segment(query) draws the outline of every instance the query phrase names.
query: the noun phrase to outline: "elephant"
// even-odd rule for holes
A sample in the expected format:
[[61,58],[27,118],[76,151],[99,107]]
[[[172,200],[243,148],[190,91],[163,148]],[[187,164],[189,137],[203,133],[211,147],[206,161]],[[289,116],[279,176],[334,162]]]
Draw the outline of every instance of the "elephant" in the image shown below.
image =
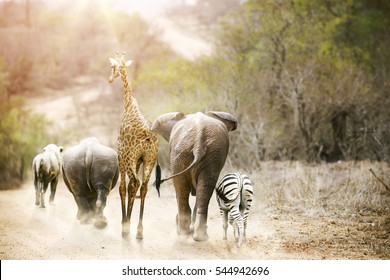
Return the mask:
[[64,181],[68,189],[73,195],[78,208],[77,218],[83,223],[88,223],[93,221],[95,227],[99,228],[103,228],[107,225],[107,221],[103,214],[109,192],[115,187],[119,176],[118,154],[110,147],[100,144],[97,138],[93,137],[84,139],[77,145],[65,150],[63,154],[63,164],[62,168]]
[[[177,231],[178,235],[187,235],[192,232],[194,241],[208,241],[207,224],[208,206],[220,173],[225,163],[229,149],[229,140],[228,131],[234,131],[237,127],[237,119],[229,113],[212,111],[206,113],[198,112],[194,114],[186,115],[180,112],[173,112],[164,114],[158,117],[152,124],[152,131],[160,135],[169,143],[170,149],[170,163],[171,171],[174,175],[161,181],[161,183],[172,178],[175,190],[178,208],[178,213],[176,217]],[[190,194],[197,197],[191,219],[191,209],[189,203],[189,198]]]
[[53,144],[49,144],[44,148],[42,153],[39,154],[34,157],[32,166],[33,172],[34,185],[36,194],[35,204],[40,206],[41,208],[45,208],[45,204],[44,197],[49,184],[50,182],[50,187],[51,191],[49,201],[53,205],[57,186],[58,182],[58,178],[61,170],[61,154],[63,150],[63,147]]

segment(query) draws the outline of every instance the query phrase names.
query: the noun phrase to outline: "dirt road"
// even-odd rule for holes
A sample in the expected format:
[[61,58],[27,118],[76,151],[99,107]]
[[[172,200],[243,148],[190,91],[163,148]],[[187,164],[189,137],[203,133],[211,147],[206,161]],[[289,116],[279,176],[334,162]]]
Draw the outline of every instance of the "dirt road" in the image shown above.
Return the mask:
[[139,241],[134,237],[138,220],[139,199],[135,204],[136,209],[133,213],[130,236],[124,240],[121,235],[121,227],[120,200],[117,187],[110,194],[105,212],[109,224],[104,230],[99,230],[90,225],[82,225],[76,218],[76,204],[62,181],[59,185],[54,206],[47,204],[47,208],[42,209],[34,205],[34,192],[32,184],[26,184],[21,190],[5,191],[0,193],[0,222],[1,226],[0,233],[1,238],[0,259],[7,259],[237,259],[275,258],[275,254],[267,249],[267,240],[273,234],[272,229],[266,227],[267,217],[255,206],[248,230],[248,243],[239,251],[234,244],[232,230],[227,242],[222,241],[222,224],[214,197],[210,205],[210,215],[208,232],[211,240],[205,242],[194,242],[191,237],[183,236],[177,236],[175,227],[176,201],[173,188],[168,185],[162,188],[162,195],[160,199],[154,189],[150,190],[147,196],[144,223],[144,240]]
[[[302,215],[288,211],[284,212],[265,208],[256,201],[260,201],[259,192],[249,217],[247,235],[247,243],[240,249],[236,248],[231,226],[229,228],[227,241],[222,240],[222,224],[214,195],[211,200],[209,211],[208,232],[210,239],[206,242],[194,242],[190,236],[177,236],[175,227],[176,201],[173,187],[168,184],[163,186],[160,199],[154,189],[149,190],[146,201],[144,221],[144,238],[141,242],[134,237],[138,220],[139,199],[135,203],[135,209],[133,213],[130,236],[124,240],[121,235],[121,227],[120,200],[117,186],[110,194],[105,212],[109,225],[100,231],[91,225],[82,225],[76,218],[77,209],[73,198],[61,181],[58,188],[54,206],[47,204],[47,208],[41,209],[34,205],[34,191],[32,183],[28,183],[21,189],[0,192],[0,260],[14,260],[25,259],[32,260],[113,259],[158,259],[162,260],[189,259],[377,259],[388,257],[388,234],[378,231],[370,224],[381,217],[363,216],[355,221],[346,221],[342,218]],[[378,255],[377,248],[381,244],[385,251]]]

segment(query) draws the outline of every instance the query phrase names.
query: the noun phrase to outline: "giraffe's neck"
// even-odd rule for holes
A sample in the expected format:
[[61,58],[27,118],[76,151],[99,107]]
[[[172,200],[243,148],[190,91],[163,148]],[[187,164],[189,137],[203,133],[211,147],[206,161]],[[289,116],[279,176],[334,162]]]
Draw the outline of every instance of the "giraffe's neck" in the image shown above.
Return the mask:
[[134,122],[148,123],[148,122],[144,117],[142,114],[137,102],[133,95],[133,91],[131,86],[128,80],[126,69],[122,69],[121,72],[121,76],[123,84],[124,98],[124,118],[127,119],[131,119],[133,123]]
[[131,86],[129,83],[127,73],[125,69],[121,69],[121,77],[123,84],[124,97],[125,111],[128,111],[132,109],[131,107],[133,106],[137,106],[138,107],[134,99],[133,95],[133,91]]

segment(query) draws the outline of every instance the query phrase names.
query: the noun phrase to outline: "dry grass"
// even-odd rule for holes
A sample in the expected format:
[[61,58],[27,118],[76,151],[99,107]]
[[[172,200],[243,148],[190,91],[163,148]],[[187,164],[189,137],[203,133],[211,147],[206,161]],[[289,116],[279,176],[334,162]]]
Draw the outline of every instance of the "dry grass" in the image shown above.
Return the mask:
[[327,214],[335,212],[339,215],[355,213],[358,211],[385,211],[390,205],[390,194],[382,184],[372,176],[369,170],[371,168],[386,181],[390,182],[390,166],[384,163],[374,163],[363,161],[365,162],[347,162],[331,164],[315,165],[309,165],[299,162],[264,162],[260,171],[252,175],[252,180],[257,184],[257,189],[261,195],[260,199],[262,203],[273,207],[280,208],[288,207],[306,214]]
[[285,251],[313,255],[317,258],[330,259],[390,259],[390,192],[369,172],[371,167],[384,182],[390,183],[390,169],[389,164],[365,161],[363,162],[346,162],[322,165],[309,165],[298,162],[264,162],[260,171],[252,174],[252,180],[255,184],[256,200],[274,221],[275,230],[283,242],[282,247]]

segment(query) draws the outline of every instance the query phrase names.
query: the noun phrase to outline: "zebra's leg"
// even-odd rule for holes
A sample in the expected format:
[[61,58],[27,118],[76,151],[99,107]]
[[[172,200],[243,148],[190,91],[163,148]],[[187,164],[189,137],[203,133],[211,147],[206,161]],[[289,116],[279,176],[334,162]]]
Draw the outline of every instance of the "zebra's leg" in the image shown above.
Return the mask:
[[229,223],[233,226],[233,230],[234,236],[236,241],[238,241],[238,229],[235,217],[233,217],[232,212],[229,212]]
[[228,211],[222,210],[221,208],[221,215],[223,219],[223,231],[224,229],[223,235],[223,239],[226,240],[227,240],[227,236],[228,220]]
[[243,192],[243,198],[240,206],[241,212],[242,218],[243,216],[244,226],[244,234],[243,232],[244,239],[244,243],[246,240],[246,233],[247,221],[253,198],[253,187],[251,182],[247,175],[243,175],[244,180],[244,184],[242,192]]
[[246,242],[246,232],[247,222],[245,219],[244,221],[243,234],[244,242]]
[[249,202],[248,200],[243,206],[241,209],[241,215],[243,219],[243,239],[245,243],[246,241],[246,234],[247,220],[249,213],[249,212],[251,205],[251,199],[252,199],[251,197]]
[[240,197],[239,197],[234,201],[234,205],[230,206],[230,211],[229,220],[230,222],[233,226],[235,239],[238,241],[239,235],[239,226],[237,223],[238,220],[243,218],[242,217],[240,211],[239,204],[240,206]]
[[235,221],[236,223],[238,234],[238,247],[241,247],[244,242],[245,242],[244,233],[244,222],[242,217],[241,216]]

